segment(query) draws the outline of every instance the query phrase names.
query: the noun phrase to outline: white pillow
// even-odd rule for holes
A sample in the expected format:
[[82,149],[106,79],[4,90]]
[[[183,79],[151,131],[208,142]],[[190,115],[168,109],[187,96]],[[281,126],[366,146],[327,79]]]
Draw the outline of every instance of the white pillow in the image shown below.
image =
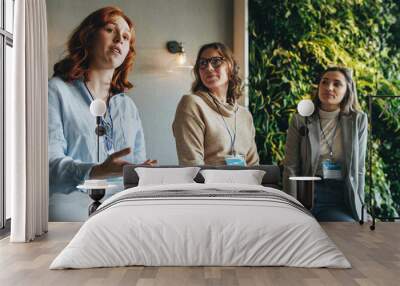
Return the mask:
[[139,167],[134,169],[139,177],[138,186],[155,185],[176,184],[195,183],[193,179],[195,178],[197,174],[200,169],[199,167],[172,168],[147,168]]
[[257,185],[261,185],[262,181],[265,171],[259,170],[221,170],[207,169],[200,172],[204,178],[206,184],[211,183],[229,183],[244,184]]

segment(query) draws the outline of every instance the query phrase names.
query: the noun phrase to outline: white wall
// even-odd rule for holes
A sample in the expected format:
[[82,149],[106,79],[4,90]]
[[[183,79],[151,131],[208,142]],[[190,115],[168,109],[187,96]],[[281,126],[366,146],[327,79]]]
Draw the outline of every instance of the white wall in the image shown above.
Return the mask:
[[177,103],[182,95],[189,92],[193,78],[189,69],[167,73],[174,56],[168,53],[165,47],[167,41],[172,40],[182,41],[188,56],[188,61],[194,61],[198,50],[202,44],[217,41],[223,42],[232,48],[233,42],[233,0],[132,0],[110,1],[88,0],[47,0],[49,52],[49,71],[51,76],[54,63],[60,59],[65,47],[65,43],[69,34],[88,14],[97,9],[109,5],[117,5],[136,23],[137,51],[137,60],[131,79],[136,86],[130,93],[140,112],[145,133],[148,158],[158,159],[160,164],[177,164],[176,149],[171,127]]

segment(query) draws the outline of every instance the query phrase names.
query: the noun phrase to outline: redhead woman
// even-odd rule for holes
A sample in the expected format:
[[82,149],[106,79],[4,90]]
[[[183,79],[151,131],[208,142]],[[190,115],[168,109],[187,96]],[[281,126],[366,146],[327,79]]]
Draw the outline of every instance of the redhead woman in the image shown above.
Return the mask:
[[241,80],[238,74],[239,68],[230,50],[223,43],[212,43],[202,46],[199,50],[194,68],[195,80],[192,85],[192,94],[183,96],[177,107],[173,128],[179,162],[182,165],[223,165],[227,164],[242,165],[257,165],[259,161],[255,140],[255,130],[251,114],[248,110],[238,104],[238,100],[242,95]]
[[294,115],[288,130],[286,145],[286,154],[284,164],[284,191],[295,196],[297,192],[295,183],[289,180],[289,176],[319,176],[323,180],[315,182],[314,195],[314,204],[312,212],[318,221],[353,221],[362,219],[364,196],[365,170],[365,161],[368,129],[367,124],[367,115],[361,111],[357,98],[355,83],[350,69],[339,67],[331,67],[323,72],[319,81],[318,90],[314,102],[316,108],[308,128],[308,136],[302,136],[300,130],[304,125],[304,118],[298,115]]
[[[87,216],[87,196],[76,190],[76,186],[80,184],[86,179],[106,178],[121,175],[123,165],[130,163],[156,163],[150,160],[145,161],[146,157],[144,136],[141,122],[138,111],[133,101],[125,93],[134,86],[128,81],[128,75],[132,68],[135,57],[135,33],[133,23],[118,7],[105,7],[94,12],[85,18],[81,24],[74,30],[67,44],[67,54],[63,59],[54,65],[54,74],[49,83],[49,153],[50,199],[50,220],[64,220],[75,221],[84,220]],[[101,121],[101,125],[105,128],[105,134],[100,142],[100,162],[97,162],[97,145],[95,132],[96,122],[89,110],[90,103],[96,99],[101,99],[106,102],[107,110]]]

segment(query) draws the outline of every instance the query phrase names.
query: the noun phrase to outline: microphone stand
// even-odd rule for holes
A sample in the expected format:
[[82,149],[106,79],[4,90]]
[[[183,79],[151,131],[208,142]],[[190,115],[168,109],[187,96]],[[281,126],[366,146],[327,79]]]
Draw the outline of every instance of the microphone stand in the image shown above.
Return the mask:
[[[88,192],[89,197],[93,200],[92,204],[89,205],[88,210],[89,216],[94,212],[97,210],[97,209],[101,204],[100,200],[104,197],[105,193],[105,189],[89,189]],[[95,132],[97,136],[97,163],[99,163],[99,147],[100,143],[99,141],[101,135],[102,137],[105,133],[105,127],[100,125],[101,121],[101,116],[96,116],[96,125]]]
[[[297,181],[297,198],[306,208],[310,210],[313,208],[314,198],[314,180],[319,180],[322,178],[311,176],[303,173],[298,177],[291,177],[288,179]],[[304,98],[298,104],[297,109],[300,115],[304,117],[305,121],[304,125],[299,130],[300,135],[305,138],[305,162],[308,162],[309,153],[308,150],[308,141],[307,141],[309,133],[308,124],[309,126],[309,118],[314,112],[315,108],[313,103],[310,99]]]
[[105,133],[105,129],[104,127],[100,125],[101,120],[101,116],[96,116],[96,127],[95,132],[97,136],[97,161],[99,164],[99,143],[100,145],[99,140],[100,136],[103,136]]
[[[310,210],[312,209],[314,200],[314,180],[310,178],[309,181],[305,178],[303,180],[299,180],[297,185],[298,189],[298,193],[297,191],[299,201],[302,202],[305,207]],[[302,137],[304,137],[306,143],[305,148],[305,162],[308,162],[308,142],[307,142],[309,131],[308,127],[309,121],[309,117],[305,115],[305,125],[300,128],[299,132]],[[308,176],[307,175],[307,174],[302,173],[303,178],[304,177]]]

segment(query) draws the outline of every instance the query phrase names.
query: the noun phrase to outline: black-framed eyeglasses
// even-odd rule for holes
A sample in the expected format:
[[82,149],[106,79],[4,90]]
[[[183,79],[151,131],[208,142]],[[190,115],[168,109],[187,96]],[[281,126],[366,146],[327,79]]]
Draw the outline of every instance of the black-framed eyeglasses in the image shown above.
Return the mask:
[[224,61],[224,57],[212,57],[208,58],[200,58],[198,61],[198,65],[200,69],[207,69],[209,62],[214,69],[215,69],[221,66]]

